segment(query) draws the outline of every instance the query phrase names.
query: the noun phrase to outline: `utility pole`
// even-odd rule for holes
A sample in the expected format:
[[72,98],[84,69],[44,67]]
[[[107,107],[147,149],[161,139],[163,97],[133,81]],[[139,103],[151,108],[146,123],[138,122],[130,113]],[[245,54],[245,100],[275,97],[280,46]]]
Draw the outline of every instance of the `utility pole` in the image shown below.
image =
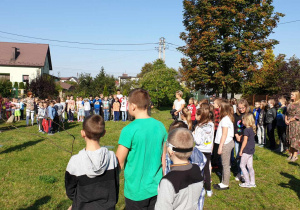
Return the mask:
[[[159,59],[163,59],[163,61],[165,61],[165,51],[168,47],[166,45],[164,36],[163,38],[162,36],[159,40],[159,46],[155,48],[158,50],[158,57]],[[163,54],[163,58],[162,57]]]

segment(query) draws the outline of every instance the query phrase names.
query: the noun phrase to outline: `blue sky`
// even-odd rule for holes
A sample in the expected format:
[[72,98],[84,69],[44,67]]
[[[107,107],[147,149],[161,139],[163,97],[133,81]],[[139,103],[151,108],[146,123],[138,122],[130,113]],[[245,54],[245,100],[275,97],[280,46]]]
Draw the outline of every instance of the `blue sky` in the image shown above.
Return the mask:
[[[165,37],[167,42],[183,46],[183,41],[179,39],[179,34],[184,31],[182,15],[183,9],[181,0],[153,0],[149,1],[137,0],[109,0],[72,1],[66,0],[62,1],[54,0],[49,1],[31,0],[26,1],[18,0],[1,0],[0,5],[1,10],[0,17],[0,31],[8,32],[28,36],[71,41],[108,44],[143,43],[157,43],[160,37]],[[151,62],[158,58],[158,53],[155,49],[159,44],[124,46],[104,46],[69,44],[21,37],[0,33],[0,41],[13,42],[33,42],[50,44],[53,68],[53,75],[57,76],[59,71],[60,76],[74,76],[82,72],[91,73],[94,77],[103,65],[108,74],[118,76],[125,72],[133,76],[140,72],[142,66],[147,62]],[[300,40],[298,35],[300,31],[300,21],[292,23],[279,25],[274,31],[270,38],[278,39],[281,43],[276,46],[274,51],[275,55],[282,53],[289,57],[293,55],[300,57]],[[282,23],[295,20],[300,20],[299,10],[300,6],[300,0],[274,0],[275,11],[287,14],[281,19]],[[177,69],[180,65],[181,53],[177,52],[173,45],[168,45],[169,49],[166,50],[166,64]],[[117,51],[97,50],[89,50],[60,47],[55,45],[61,45],[74,47],[115,50]]]

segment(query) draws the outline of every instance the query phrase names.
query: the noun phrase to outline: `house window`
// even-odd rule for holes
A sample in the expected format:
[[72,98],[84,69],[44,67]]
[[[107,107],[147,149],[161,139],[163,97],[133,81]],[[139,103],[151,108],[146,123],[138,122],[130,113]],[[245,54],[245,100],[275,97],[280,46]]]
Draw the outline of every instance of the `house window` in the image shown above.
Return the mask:
[[29,83],[29,75],[23,75],[23,82],[28,83]]
[[9,73],[7,74],[0,74],[0,81],[6,80],[10,81],[10,74]]

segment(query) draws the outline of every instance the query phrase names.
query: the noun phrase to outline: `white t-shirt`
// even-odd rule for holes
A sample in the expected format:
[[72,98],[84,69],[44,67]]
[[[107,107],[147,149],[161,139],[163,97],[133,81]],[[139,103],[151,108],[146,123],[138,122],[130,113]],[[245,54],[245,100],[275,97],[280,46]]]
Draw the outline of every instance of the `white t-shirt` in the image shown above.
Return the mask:
[[84,104],[84,111],[90,111],[91,108],[90,103],[89,101],[85,101]]
[[182,105],[185,105],[185,103],[184,99],[181,99],[179,102],[177,98],[174,102],[174,106],[176,110],[177,110],[181,109]]
[[83,106],[82,101],[78,100],[80,101],[76,101],[76,106],[77,104],[78,109],[83,109]]
[[213,148],[214,134],[214,123],[212,122],[207,122],[209,123],[199,126],[196,127],[194,132],[192,133],[194,138],[195,143],[197,144],[194,146],[202,152],[209,153],[211,153]]
[[127,111],[127,100],[124,99],[121,103],[121,106],[120,111]]
[[118,94],[117,97],[119,99],[123,98],[123,95],[122,94]]
[[224,143],[225,144],[227,144],[233,140],[234,134],[234,127],[233,123],[230,119],[229,116],[224,116],[226,117],[222,118],[217,129],[216,137],[215,139],[215,143],[220,144],[220,142],[222,135],[222,128],[224,127],[228,127],[228,131],[226,139]]

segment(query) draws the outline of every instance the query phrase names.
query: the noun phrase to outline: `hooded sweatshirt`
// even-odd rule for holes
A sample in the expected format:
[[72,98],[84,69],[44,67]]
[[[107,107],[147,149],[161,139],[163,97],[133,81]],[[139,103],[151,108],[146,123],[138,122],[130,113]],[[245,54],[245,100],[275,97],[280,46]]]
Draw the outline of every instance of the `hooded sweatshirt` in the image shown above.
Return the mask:
[[80,151],[77,155],[72,156],[68,164],[65,175],[65,184],[67,196],[73,201],[72,205],[72,209],[87,209],[91,210],[96,209],[115,209],[115,206],[118,200],[119,186],[119,178],[118,163],[114,152],[110,151],[106,147],[102,147],[95,151],[87,151],[84,149]]

